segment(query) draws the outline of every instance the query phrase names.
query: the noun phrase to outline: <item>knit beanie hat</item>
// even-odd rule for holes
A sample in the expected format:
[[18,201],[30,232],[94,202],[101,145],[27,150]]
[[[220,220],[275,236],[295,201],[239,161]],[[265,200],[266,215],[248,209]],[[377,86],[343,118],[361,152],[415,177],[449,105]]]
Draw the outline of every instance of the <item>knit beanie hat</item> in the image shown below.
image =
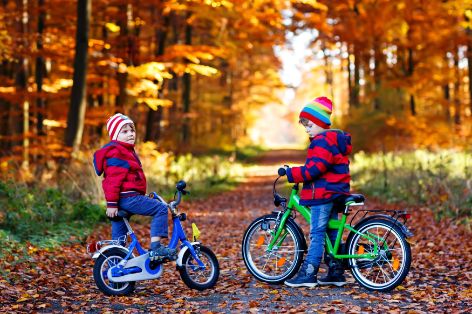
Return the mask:
[[310,102],[304,107],[300,113],[299,118],[305,118],[317,125],[325,129],[329,129],[331,124],[330,117],[332,110],[332,101],[328,98],[323,96],[316,98]]
[[109,136],[111,140],[116,140],[120,131],[125,124],[134,124],[134,122],[128,117],[120,113],[117,113],[108,119],[106,125]]

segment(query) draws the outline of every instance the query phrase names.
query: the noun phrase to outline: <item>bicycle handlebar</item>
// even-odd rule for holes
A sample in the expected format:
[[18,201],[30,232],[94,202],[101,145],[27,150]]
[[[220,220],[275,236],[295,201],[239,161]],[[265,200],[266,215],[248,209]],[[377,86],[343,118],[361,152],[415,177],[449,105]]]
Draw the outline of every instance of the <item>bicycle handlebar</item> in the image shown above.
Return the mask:
[[282,167],[278,169],[278,175],[281,176],[285,176],[286,174],[286,168],[284,167]]
[[[176,185],[177,192],[176,190],[176,192],[174,196],[174,201],[170,202],[169,206],[172,208],[174,208],[179,205],[181,201],[182,195],[190,194],[190,192],[186,190],[185,191],[186,186],[186,182],[182,180],[180,180]],[[175,195],[177,196],[177,199],[175,201]]]

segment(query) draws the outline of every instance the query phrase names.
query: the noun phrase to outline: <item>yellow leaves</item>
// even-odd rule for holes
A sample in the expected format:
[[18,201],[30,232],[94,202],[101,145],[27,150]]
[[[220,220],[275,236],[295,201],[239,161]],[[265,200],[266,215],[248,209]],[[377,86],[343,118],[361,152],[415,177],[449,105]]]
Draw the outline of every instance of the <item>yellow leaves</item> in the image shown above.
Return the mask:
[[204,0],[204,2],[205,4],[214,8],[221,7],[232,8],[233,6],[233,5],[230,1],[222,0],[218,1],[212,0]]
[[218,74],[218,70],[215,68],[208,66],[196,64],[188,64],[187,67],[186,72],[193,74],[197,73],[206,76],[212,76]]
[[120,31],[120,26],[119,26],[114,23],[109,22],[105,24],[105,26],[110,32],[115,33]]
[[311,6],[312,7],[315,9],[317,9],[323,11],[328,11],[328,7],[325,5],[315,0],[299,0],[296,2]]
[[71,79],[57,79],[51,83],[43,85],[43,91],[50,93],[56,93],[63,89],[68,88],[70,88],[73,84],[73,80]]
[[172,101],[167,99],[160,99],[148,97],[141,97],[137,99],[137,102],[141,104],[142,103],[146,104],[149,107],[153,110],[157,110],[158,106],[165,107],[171,106],[172,105]]
[[149,62],[136,67],[130,66],[127,67],[127,73],[137,78],[143,78],[152,80],[156,80],[161,82],[165,79],[171,79],[172,76],[164,63],[154,62]]
[[174,45],[169,47],[166,51],[166,59],[171,60],[181,58],[185,58],[195,63],[200,63],[200,60],[213,60],[217,56],[221,57],[225,55],[224,49],[210,46],[202,45],[197,46],[183,45]]
[[4,86],[0,86],[0,94],[5,93],[14,93],[16,90],[17,89],[13,86],[8,86],[10,87]]

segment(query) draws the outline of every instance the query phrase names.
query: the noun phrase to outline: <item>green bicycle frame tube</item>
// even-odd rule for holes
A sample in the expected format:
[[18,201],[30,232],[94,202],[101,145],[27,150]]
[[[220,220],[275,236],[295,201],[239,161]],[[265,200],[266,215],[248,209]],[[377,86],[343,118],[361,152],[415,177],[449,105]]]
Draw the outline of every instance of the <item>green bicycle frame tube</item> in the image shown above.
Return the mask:
[[[347,215],[343,214],[340,220],[331,219],[328,223],[328,229],[337,229],[338,231],[336,240],[333,246],[327,234],[325,235],[326,249],[328,253],[333,255],[333,257],[342,259],[347,258],[365,258],[372,259],[376,257],[378,253],[378,245],[374,238],[379,238],[372,234],[363,234],[359,232],[346,223]],[[275,233],[270,243],[267,248],[267,251],[271,251],[274,246],[280,246],[288,234],[285,227],[286,222],[292,212],[293,208],[302,215],[309,225],[311,221],[311,210],[307,207],[303,206],[299,204],[300,199],[298,195],[298,190],[294,188],[291,193],[287,207],[280,220],[279,226]],[[338,252],[341,242],[344,229],[347,229],[355,233],[368,240],[374,244],[374,253],[356,254],[335,254]]]

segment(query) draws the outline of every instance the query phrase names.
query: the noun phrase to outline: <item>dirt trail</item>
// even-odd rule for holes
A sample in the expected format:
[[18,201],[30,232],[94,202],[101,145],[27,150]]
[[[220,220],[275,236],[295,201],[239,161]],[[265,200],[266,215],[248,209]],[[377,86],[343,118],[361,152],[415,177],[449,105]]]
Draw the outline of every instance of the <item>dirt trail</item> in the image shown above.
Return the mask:
[[[132,313],[139,312],[253,312],[341,312],[358,313],[362,312],[395,313],[467,312],[471,308],[472,250],[469,243],[470,235],[465,230],[446,221],[435,223],[429,209],[415,209],[410,225],[415,234],[412,247],[413,261],[409,276],[400,287],[389,293],[374,293],[361,288],[348,272],[348,285],[342,288],[323,287],[294,289],[281,285],[269,285],[258,282],[247,271],[241,257],[241,240],[246,227],[257,217],[271,212],[274,207],[271,197],[272,184],[277,168],[284,164],[295,164],[303,161],[304,152],[283,150],[270,152],[258,160],[259,166],[251,169],[249,178],[235,190],[202,200],[182,203],[182,211],[186,212],[189,218],[184,227],[190,232],[190,223],[195,221],[202,232],[201,241],[215,251],[220,262],[221,274],[217,286],[212,290],[200,292],[188,289],[181,280],[173,264],[166,264],[163,276],[157,280],[137,283],[137,289],[133,295],[124,297],[104,297],[95,286],[92,277],[93,261],[87,256],[83,245],[67,246],[56,257],[52,253],[38,254],[34,268],[24,270],[16,286],[1,280],[0,287],[3,291],[1,312],[23,309],[27,311],[52,312],[74,311],[94,313],[123,311]],[[149,225],[131,222],[140,239],[147,239]],[[90,238],[105,238],[109,235],[108,224],[95,232]],[[307,225],[298,218],[306,235],[309,231]]]

